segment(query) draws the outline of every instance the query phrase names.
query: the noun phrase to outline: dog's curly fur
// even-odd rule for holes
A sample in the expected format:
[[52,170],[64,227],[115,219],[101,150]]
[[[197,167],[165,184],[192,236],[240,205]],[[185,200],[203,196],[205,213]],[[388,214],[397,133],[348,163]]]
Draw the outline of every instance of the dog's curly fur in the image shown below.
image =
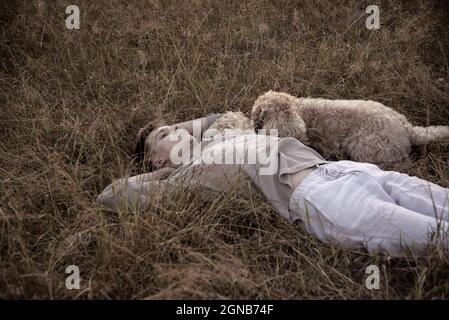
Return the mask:
[[220,116],[209,128],[210,129],[216,130],[223,133],[225,129],[242,130],[242,132],[254,133],[254,126],[253,122],[240,111],[235,112],[231,111],[227,111]]
[[284,137],[288,136],[293,137],[318,150],[325,156],[347,156],[356,161],[376,163],[390,163],[406,160],[409,156],[412,145],[421,145],[432,141],[443,140],[449,141],[449,126],[435,126],[425,127],[413,126],[405,116],[378,102],[367,100],[330,100],[318,98],[297,98],[286,93],[269,91],[257,98],[252,109],[251,117],[257,133],[257,129],[278,129],[279,136]]

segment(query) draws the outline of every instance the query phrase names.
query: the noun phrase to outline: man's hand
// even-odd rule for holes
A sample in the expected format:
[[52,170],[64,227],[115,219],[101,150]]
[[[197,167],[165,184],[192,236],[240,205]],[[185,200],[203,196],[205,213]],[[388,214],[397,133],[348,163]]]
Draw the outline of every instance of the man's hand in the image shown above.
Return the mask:
[[177,169],[170,167],[166,167],[155,171],[152,174],[152,180],[162,180],[167,178]]

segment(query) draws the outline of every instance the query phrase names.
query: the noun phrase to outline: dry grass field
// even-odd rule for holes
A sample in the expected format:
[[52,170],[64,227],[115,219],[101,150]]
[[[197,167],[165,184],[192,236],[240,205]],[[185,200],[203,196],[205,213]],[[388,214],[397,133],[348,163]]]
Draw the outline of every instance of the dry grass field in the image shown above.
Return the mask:
[[[252,299],[420,299],[449,298],[449,252],[437,247],[426,256],[395,259],[338,249],[318,242],[298,226],[286,224],[255,188],[250,202],[235,192],[207,202],[194,192],[163,198],[144,213],[121,212],[115,213],[100,209],[94,199],[112,179],[139,172],[130,159],[135,135],[140,127],[155,116],[170,122],[192,119],[210,112],[235,111],[249,112],[256,97],[268,89],[285,91],[298,96],[377,100],[405,114],[416,125],[449,124],[449,9],[439,1],[374,1],[196,0],[189,1],[159,0],[53,0],[8,0],[0,5],[0,299],[91,299],[195,298]],[[392,166],[396,169],[449,187],[449,148],[447,144],[432,144],[415,151],[414,162]],[[66,30],[65,25],[65,7],[77,3],[81,11],[81,30]],[[65,268],[73,264],[79,266],[81,273],[81,290],[67,290]],[[367,30],[365,8],[370,4],[380,5],[381,29]],[[380,290],[367,290],[365,268],[372,264],[380,266]]]

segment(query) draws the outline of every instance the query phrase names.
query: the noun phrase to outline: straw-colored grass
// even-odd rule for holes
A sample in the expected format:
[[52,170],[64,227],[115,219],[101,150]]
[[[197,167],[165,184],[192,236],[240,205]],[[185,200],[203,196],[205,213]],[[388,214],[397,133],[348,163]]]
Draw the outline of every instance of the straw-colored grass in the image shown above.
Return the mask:
[[[349,1],[167,1],[120,0],[32,1],[10,1],[0,6],[0,298],[249,298],[288,299],[313,298],[338,299],[367,298],[447,298],[449,293],[449,264],[447,252],[437,248],[423,258],[391,259],[343,250],[317,242],[297,225],[290,225],[280,218],[255,188],[249,185],[250,200],[235,192],[207,202],[194,192],[164,198],[145,212],[137,215],[130,212],[114,213],[100,210],[94,198],[114,178],[137,173],[129,159],[133,140],[138,128],[154,117],[163,117],[169,122],[191,119],[210,113],[230,110],[248,113],[257,96],[269,89],[288,92],[297,96],[377,100],[407,115],[415,125],[449,124],[448,9],[429,1],[381,1],[381,30],[366,30],[364,10],[371,2]],[[393,168],[449,187],[448,145],[432,144],[416,151],[416,161]],[[76,3],[81,9],[81,30],[65,30],[65,6]],[[65,289],[65,268],[72,263],[80,267],[81,290]],[[366,267],[372,264],[379,266],[381,273],[380,290],[365,289]]]

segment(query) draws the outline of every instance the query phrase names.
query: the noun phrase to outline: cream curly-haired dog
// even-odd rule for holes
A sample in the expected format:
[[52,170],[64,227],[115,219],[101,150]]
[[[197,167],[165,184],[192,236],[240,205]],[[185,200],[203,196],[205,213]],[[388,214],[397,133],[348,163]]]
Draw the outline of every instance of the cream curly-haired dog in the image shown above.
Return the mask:
[[382,104],[371,100],[330,100],[318,98],[297,98],[286,93],[269,91],[258,97],[254,104],[251,116],[256,129],[278,129],[278,134],[282,137],[291,136],[316,149],[326,156],[337,156],[346,155],[356,161],[375,163],[388,163],[402,161],[409,157],[412,145],[420,145],[439,140],[449,141],[449,126],[433,126],[427,127],[413,126],[405,116]]

